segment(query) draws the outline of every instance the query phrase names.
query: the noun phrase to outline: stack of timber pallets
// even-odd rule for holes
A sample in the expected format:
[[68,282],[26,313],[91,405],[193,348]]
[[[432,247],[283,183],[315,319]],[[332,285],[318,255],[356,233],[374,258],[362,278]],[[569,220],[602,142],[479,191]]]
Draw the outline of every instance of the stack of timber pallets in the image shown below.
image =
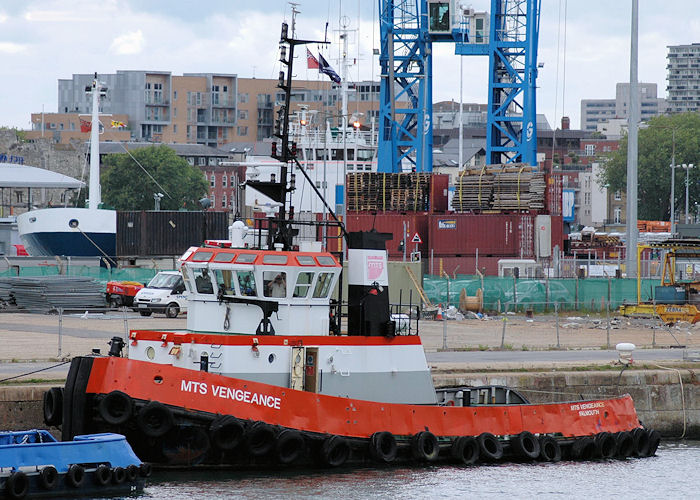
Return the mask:
[[349,211],[365,211],[369,210],[390,211],[424,211],[429,209],[431,175],[426,173],[382,173],[366,172],[364,173],[352,173],[347,175],[347,199]]
[[527,165],[490,165],[482,168],[465,170],[458,176],[452,201],[452,207],[457,212],[480,211],[490,210],[499,211],[520,211],[543,210],[545,205],[545,192],[546,188],[544,172],[534,172],[532,167]]

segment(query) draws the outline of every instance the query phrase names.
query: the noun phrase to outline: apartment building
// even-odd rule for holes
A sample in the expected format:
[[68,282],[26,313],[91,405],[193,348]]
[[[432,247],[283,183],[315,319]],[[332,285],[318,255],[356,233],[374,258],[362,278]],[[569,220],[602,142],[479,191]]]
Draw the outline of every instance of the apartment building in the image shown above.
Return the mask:
[[[626,119],[629,113],[630,97],[630,83],[616,83],[616,99],[585,99],[581,101],[581,130],[590,131],[595,131],[599,129],[599,125],[608,123],[609,121],[617,118]],[[665,113],[667,108],[666,100],[657,96],[657,83],[639,83],[640,107],[640,121],[646,121],[652,117]]]
[[667,90],[668,94],[669,112],[678,113],[700,110],[700,42],[687,45],[668,46],[669,51],[667,56],[668,62],[667,66],[668,74],[667,78],[668,82]]

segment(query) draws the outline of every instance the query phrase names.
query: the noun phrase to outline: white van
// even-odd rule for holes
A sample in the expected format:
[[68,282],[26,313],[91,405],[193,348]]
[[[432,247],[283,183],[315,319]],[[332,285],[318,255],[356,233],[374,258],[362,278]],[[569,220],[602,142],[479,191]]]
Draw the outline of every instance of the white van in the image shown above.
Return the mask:
[[163,313],[170,318],[176,318],[181,311],[185,312],[187,309],[187,300],[184,283],[181,273],[177,271],[161,271],[150,281],[146,287],[138,291],[134,298],[133,309],[138,312],[143,316],[150,316],[153,312]]

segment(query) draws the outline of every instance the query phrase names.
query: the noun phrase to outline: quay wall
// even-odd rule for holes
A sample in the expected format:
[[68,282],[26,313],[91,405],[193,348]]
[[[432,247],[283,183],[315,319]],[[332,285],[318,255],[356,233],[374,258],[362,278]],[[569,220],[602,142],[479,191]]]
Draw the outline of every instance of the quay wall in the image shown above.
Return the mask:
[[[613,396],[629,393],[633,397],[638,415],[645,426],[659,430],[665,438],[700,438],[700,381],[697,373],[690,369],[609,371],[562,372],[514,372],[468,373],[458,369],[439,368],[433,371],[433,377],[436,387],[460,386],[505,385],[520,391],[532,402],[572,401]],[[49,385],[18,385],[14,386],[0,386],[0,430],[17,430],[43,427],[42,398]]]

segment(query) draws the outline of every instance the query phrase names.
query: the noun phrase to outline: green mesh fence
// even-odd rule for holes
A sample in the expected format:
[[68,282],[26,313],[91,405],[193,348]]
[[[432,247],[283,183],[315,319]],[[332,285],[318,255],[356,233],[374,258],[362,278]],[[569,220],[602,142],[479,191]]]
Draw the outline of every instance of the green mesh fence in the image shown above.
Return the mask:
[[100,267],[90,266],[79,266],[73,265],[69,266],[49,265],[44,266],[39,266],[17,267],[0,272],[0,277],[12,277],[16,276],[27,277],[58,275],[91,277],[105,284],[109,281],[134,281],[143,283],[147,283],[159,272],[168,269],[152,269],[134,268],[108,269]]
[[[531,310],[540,312],[553,310],[556,303],[561,310],[573,310],[604,311],[609,303],[612,310],[624,303],[637,303],[637,279],[607,279],[603,278],[569,279],[515,279],[511,277],[484,277],[483,281],[479,276],[458,275],[455,279],[426,275],[423,282],[423,286],[428,297],[435,304],[444,304],[458,305],[461,290],[465,289],[467,296],[476,296],[478,288],[483,288],[484,306],[485,311],[516,311]],[[641,301],[650,301],[653,295],[654,287],[660,284],[658,279],[643,279],[641,289]]]

